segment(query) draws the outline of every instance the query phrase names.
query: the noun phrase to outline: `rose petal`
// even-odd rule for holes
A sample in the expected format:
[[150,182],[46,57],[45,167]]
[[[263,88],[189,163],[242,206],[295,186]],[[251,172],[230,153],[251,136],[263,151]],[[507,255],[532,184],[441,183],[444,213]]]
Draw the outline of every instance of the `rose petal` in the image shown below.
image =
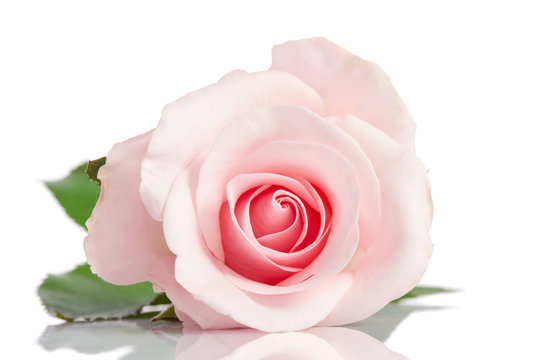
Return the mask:
[[328,114],[341,116],[353,114],[379,128],[400,142],[409,144],[413,144],[415,125],[406,107],[393,87],[389,78],[379,66],[358,57],[341,48],[329,40],[322,38],[313,38],[304,40],[286,42],[273,48],[271,69],[285,71],[293,74],[315,88],[322,96],[326,104]]
[[[312,229],[308,235],[314,237],[313,243],[302,250],[287,253],[266,247],[248,231],[244,231],[248,241],[252,243],[258,252],[274,262],[285,266],[298,267],[306,267],[321,251],[328,235],[324,224],[331,217],[326,215],[331,211],[325,209],[321,199],[311,191],[312,187],[307,185],[307,181],[300,179],[289,178],[278,174],[246,174],[238,175],[227,184],[227,198],[229,203],[234,203],[247,188],[252,188],[259,181],[268,181],[271,183],[283,184],[302,193],[301,198],[312,199],[312,203],[319,203],[318,209],[325,215],[320,219],[320,229]],[[309,209],[307,213],[315,213],[315,210]],[[249,223],[249,217],[244,222]],[[244,225],[242,222],[241,226],[243,230]],[[233,280],[237,283],[238,279]],[[245,285],[241,287],[245,288]]]
[[[287,267],[285,262],[277,263],[268,258],[254,237],[249,237],[238,225],[232,208],[230,219],[226,214],[226,206],[224,205],[220,215],[222,244],[225,252],[225,264],[240,274],[248,278],[265,284],[274,285],[281,281],[283,285],[296,285],[309,278],[307,286],[312,285],[337,273],[348,264],[358,243],[358,232],[351,231],[358,218],[359,200],[359,191],[353,167],[335,150],[321,145],[281,141],[263,145],[241,160],[236,170],[241,173],[262,172],[284,173],[303,178],[321,187],[325,192],[331,194],[330,200],[334,216],[331,232],[326,239],[316,239],[321,243],[321,247],[315,247],[313,252],[284,254],[284,258],[288,261],[291,256],[295,261],[304,261],[305,269]],[[295,288],[285,288],[285,292],[300,290],[300,286]],[[235,202],[229,197],[229,203]],[[321,251],[320,257],[315,258]],[[237,283],[243,287],[244,283]]]
[[300,270],[300,268],[289,267],[274,263],[263,254],[259,250],[257,242],[251,242],[239,226],[235,222],[234,214],[230,213],[227,203],[222,208],[220,215],[221,225],[221,233],[224,245],[225,257],[225,264],[238,273],[252,280],[272,285],[274,285]]
[[383,132],[353,116],[349,116],[345,118],[333,119],[337,125],[353,135],[373,162],[382,187],[382,222],[381,231],[373,241],[369,243],[366,251],[359,251],[346,271],[352,273],[354,277],[353,285],[334,310],[320,325],[324,326],[345,324],[366,318],[384,306],[390,301],[403,295],[417,285],[427,266],[432,250],[432,245],[428,233],[432,216],[432,206],[428,178],[424,167],[413,151],[399,144]]
[[[231,282],[222,269],[222,263],[211,255],[202,238],[196,216],[187,218],[185,224],[191,226],[179,226],[180,215],[191,215],[187,209],[193,208],[191,195],[185,178],[179,176],[174,183],[165,208],[164,219],[164,230],[167,241],[178,244],[175,275],[176,281],[192,294],[195,299],[204,303],[216,312],[230,317],[240,324],[265,331],[290,331],[310,327],[326,316],[351,285],[351,277],[350,273],[340,274],[330,281],[325,282],[306,291],[279,296],[251,294],[242,290]],[[206,324],[199,324],[205,329]],[[175,303],[177,307],[183,305]]]
[[[311,281],[318,281],[334,274],[344,268],[350,260],[358,242],[358,238],[349,237],[358,219],[360,192],[358,186],[356,173],[354,167],[341,154],[329,147],[317,144],[302,143],[285,141],[277,141],[263,145],[241,159],[239,164],[233,169],[236,173],[269,172],[285,175],[290,174],[304,179],[318,187],[327,195],[333,213],[331,231],[321,254],[309,265],[299,272],[282,283],[290,286],[301,282],[310,276],[315,275]],[[223,242],[226,251],[227,244]]]
[[140,162],[144,155],[151,136],[151,131],[115,145],[108,154],[106,164],[99,169],[98,177],[101,181],[101,191],[99,199],[90,218],[87,222],[88,234],[85,240],[85,249],[87,260],[93,271],[107,281],[121,285],[131,284],[148,280],[148,271],[152,264],[160,257],[169,253],[162,232],[162,224],[152,219],[147,212],[139,196],[140,174]]
[[[311,247],[316,245],[316,240],[324,233],[326,225],[330,216],[330,208],[326,207],[321,197],[316,191],[311,184],[301,178],[292,178],[276,174],[268,173],[255,173],[251,174],[242,174],[234,177],[227,185],[227,198],[229,203],[236,202],[241,195],[249,189],[266,184],[273,184],[285,188],[300,197],[301,201],[305,204],[306,217],[310,216],[310,221],[306,220],[297,242],[292,247],[288,253],[296,252],[301,253],[309,251]],[[287,255],[269,246],[269,242],[275,241],[276,243],[281,238],[287,236],[292,236],[292,232],[298,230],[294,223],[293,226],[281,232],[260,237],[257,240],[259,244],[263,245],[262,251],[268,256],[274,259],[276,255],[282,256]],[[251,238],[251,231],[245,227],[245,223],[250,223],[249,215],[247,212],[242,220],[238,220],[245,233]],[[311,238],[313,243],[308,246],[303,246],[306,238]],[[315,228],[315,223],[319,223],[319,227]],[[299,267],[303,265],[291,265]],[[294,260],[291,256],[290,261]]]
[[203,303],[198,301],[175,280],[175,256],[170,255],[161,257],[153,266],[150,272],[150,280],[162,288],[175,306],[177,315],[182,321],[186,322],[186,316],[195,321],[203,328],[216,329],[243,327],[230,317],[217,313]]
[[245,202],[229,196],[229,186],[227,186],[227,192],[231,209],[235,214],[235,219],[248,238],[256,238],[257,242],[264,247],[283,252],[289,252],[300,238],[305,236],[307,231],[307,213],[304,205],[298,197],[291,193],[290,196],[296,198],[296,200],[289,198],[285,200],[290,206],[283,207],[277,202],[276,197],[282,191],[270,186],[264,186],[260,188],[267,188],[265,195],[254,192]]
[[163,116],[154,132],[145,157],[142,163],[142,177],[141,194],[143,201],[151,215],[157,220],[161,220],[163,209],[170,187],[176,176],[192,162],[213,140],[219,131],[237,116],[253,108],[288,103],[302,106],[320,113],[323,106],[320,96],[309,86],[290,74],[274,71],[251,73],[237,72],[222,79],[217,83],[191,93],[167,105],[163,110]]
[[301,180],[296,178],[269,173],[253,173],[249,174],[242,174],[235,177],[228,182],[227,187],[227,194],[231,191],[241,195],[245,190],[264,185],[271,184],[289,189],[290,191],[294,193],[311,206],[314,210],[319,210],[319,206],[314,195]]
[[[363,246],[366,236],[372,236],[379,223],[379,184],[371,164],[354,139],[335,126],[308,110],[291,106],[279,106],[274,108],[258,109],[241,116],[224,129],[217,138],[201,168],[197,193],[197,212],[203,235],[209,248],[219,260],[224,259],[218,220],[219,210],[227,198],[216,196],[223,193],[228,181],[237,175],[244,173],[258,172],[257,168],[243,171],[235,170],[238,164],[243,164],[242,157],[258,146],[268,142],[279,140],[290,140],[327,145],[339,152],[356,168],[358,185],[354,186],[361,190],[361,206],[359,210],[360,222],[365,226],[360,228]],[[265,164],[269,161],[264,159]]]
[[[295,217],[291,225],[285,229],[277,232],[261,236],[256,240],[262,245],[267,248],[281,252],[287,253],[295,247],[298,241],[302,241],[307,234],[307,225],[308,221],[306,215],[301,215],[301,211],[299,210],[299,206],[295,206]],[[293,244],[293,239],[297,241]]]
[[297,218],[300,219],[300,214],[302,206],[299,200],[292,200],[297,196],[291,193],[286,193],[281,188],[273,187],[256,196],[253,194],[249,202],[246,215],[251,224],[251,227],[256,237],[260,237],[282,231],[290,227],[294,223]]

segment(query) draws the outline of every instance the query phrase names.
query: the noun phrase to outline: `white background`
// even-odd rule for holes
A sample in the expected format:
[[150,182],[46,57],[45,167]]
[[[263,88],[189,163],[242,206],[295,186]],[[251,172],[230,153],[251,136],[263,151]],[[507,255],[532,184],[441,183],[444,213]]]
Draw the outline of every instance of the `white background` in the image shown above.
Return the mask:
[[[537,1],[398,1],[354,2],[336,1],[112,1],[0,1],[0,123],[1,235],[0,262],[2,311],[0,328],[2,351],[20,359],[32,356],[44,359],[91,358],[66,349],[47,354],[35,342],[46,325],[60,322],[45,314],[34,292],[46,273],[62,272],[83,261],[83,231],[68,219],[40,181],[60,178],[81,161],[104,156],[113,144],[156,126],[163,105],[192,90],[213,82],[232,69],[261,70],[269,67],[271,46],[292,39],[324,35],[357,55],[380,64],[388,73],[418,123],[417,150],[429,170],[435,204],[435,219],[431,234],[436,248],[423,283],[463,289],[459,293],[426,298],[416,303],[450,306],[444,310],[413,313],[405,320],[387,342],[387,346],[411,359],[504,358],[541,358],[544,239],[543,143],[544,99],[544,14]],[[102,358],[117,358],[112,352]]]

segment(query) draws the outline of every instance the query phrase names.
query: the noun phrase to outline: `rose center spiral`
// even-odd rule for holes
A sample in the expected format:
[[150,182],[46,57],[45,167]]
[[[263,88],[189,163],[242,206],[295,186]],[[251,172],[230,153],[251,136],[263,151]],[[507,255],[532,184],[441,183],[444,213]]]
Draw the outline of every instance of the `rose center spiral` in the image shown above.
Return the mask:
[[[302,270],[321,252],[326,241],[329,226],[325,226],[329,221],[323,200],[315,189],[312,196],[309,189],[299,188],[306,192],[302,196],[284,186],[272,184],[265,184],[246,190],[236,198],[231,198],[229,202],[223,204],[221,215],[222,244],[225,252],[225,264],[238,273],[250,279],[268,284],[276,284]],[[306,200],[313,201],[311,206]]]

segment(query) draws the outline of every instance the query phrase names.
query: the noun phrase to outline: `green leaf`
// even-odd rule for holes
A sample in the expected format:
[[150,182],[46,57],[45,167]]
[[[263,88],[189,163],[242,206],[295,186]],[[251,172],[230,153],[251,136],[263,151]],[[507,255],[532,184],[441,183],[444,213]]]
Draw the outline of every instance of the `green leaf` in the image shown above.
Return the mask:
[[106,157],[101,157],[101,158],[94,160],[92,160],[88,161],[87,166],[85,172],[87,174],[88,178],[96,182],[100,185],[101,183],[99,178],[98,180],[98,172],[101,166],[102,167],[106,162]]
[[141,314],[142,307],[151,303],[159,297],[154,292],[150,283],[146,282],[127,286],[120,286],[108,283],[91,272],[89,264],[78,266],[75,270],[59,275],[49,275],[38,289],[38,294],[50,314],[69,321],[74,319],[83,318],[88,320],[101,319],[114,319],[137,315]]
[[405,299],[418,297],[420,296],[436,294],[442,293],[453,292],[456,290],[439,287],[420,286],[416,286],[416,287],[407,293],[403,296],[391,302],[398,302]]
[[83,164],[72,170],[68,176],[58,181],[45,182],[45,184],[62,206],[66,212],[76,223],[85,228],[85,222],[90,216],[98,198],[100,193],[100,188],[97,184],[92,182],[87,176],[85,172],[88,164]]
[[158,293],[156,297],[149,305],[167,305],[171,304],[171,302],[168,298],[165,293]]

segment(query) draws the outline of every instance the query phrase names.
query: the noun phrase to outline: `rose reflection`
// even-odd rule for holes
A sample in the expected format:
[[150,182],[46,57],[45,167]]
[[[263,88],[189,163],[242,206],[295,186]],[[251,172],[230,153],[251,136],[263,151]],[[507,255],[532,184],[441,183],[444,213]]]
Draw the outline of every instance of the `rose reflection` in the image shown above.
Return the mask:
[[322,328],[312,328],[304,331],[284,333],[265,333],[252,329],[204,331],[197,329],[186,329],[177,344],[175,360],[182,360],[197,359],[206,360],[225,359],[234,360],[275,359],[280,360],[325,359],[329,360],[344,359],[348,360],[365,358],[379,360],[407,359],[401,355],[389,350],[384,344],[364,333],[353,329],[338,327],[324,327]]
[[181,331],[181,326],[165,323],[151,328],[146,322],[131,321],[106,321],[91,323],[70,323],[48,327],[38,342],[49,351],[64,347],[68,347],[85,354],[97,354],[127,347],[127,351],[120,359],[124,360],[163,359],[187,360],[246,359],[250,360],[261,359],[271,360],[276,359],[288,360],[313,359],[356,359],[367,358],[379,360],[406,359],[388,349],[384,344],[361,331],[341,327],[313,328],[304,331],[284,333],[266,333],[251,329],[201,331],[198,327],[185,327]]
[[281,333],[265,333],[250,329],[203,331],[186,323],[183,328],[178,322],[167,322],[152,323],[148,319],[136,320],[85,322],[66,323],[47,327],[38,341],[42,347],[50,351],[62,348],[70,348],[84,354],[97,354],[115,350],[126,349],[125,355],[119,358],[124,360],[173,359],[177,360],[194,359],[204,360],[221,359],[281,359],[285,360],[298,359],[405,359],[405,357],[391,351],[381,342],[386,340],[398,325],[413,311],[435,310],[440,308],[425,306],[408,306],[395,304],[388,306],[364,321],[345,327],[314,328],[299,332]]

